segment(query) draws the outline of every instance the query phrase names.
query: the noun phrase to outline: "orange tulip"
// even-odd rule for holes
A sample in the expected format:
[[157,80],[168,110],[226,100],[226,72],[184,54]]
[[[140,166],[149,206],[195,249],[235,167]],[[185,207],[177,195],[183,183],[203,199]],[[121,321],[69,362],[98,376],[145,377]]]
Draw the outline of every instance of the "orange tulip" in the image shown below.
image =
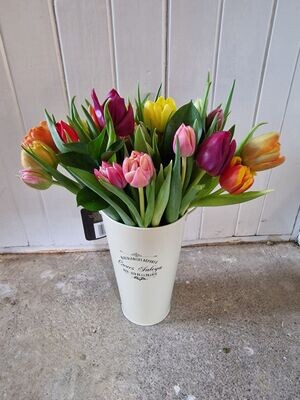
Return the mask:
[[242,165],[242,161],[240,157],[235,156],[232,159],[228,167],[224,171],[221,175],[219,182],[222,188],[231,194],[237,194],[242,193],[251,187],[254,181],[253,175],[249,167]]
[[37,140],[44,143],[54,151],[56,152],[58,151],[53,140],[50,132],[47,125],[46,121],[42,121],[39,125],[30,129],[25,137],[23,141],[23,146],[28,146],[32,144],[33,142]]
[[241,153],[243,164],[249,167],[253,171],[261,171],[265,170],[281,165],[285,160],[284,156],[280,155],[280,151],[279,134],[274,132],[270,132],[250,139],[244,146]]
[[[58,162],[56,155],[52,149],[40,141],[34,141],[28,146],[24,146],[31,151],[44,162],[54,168],[57,168]],[[34,169],[41,168],[39,164],[23,149],[21,151],[21,163],[24,169],[30,168]]]

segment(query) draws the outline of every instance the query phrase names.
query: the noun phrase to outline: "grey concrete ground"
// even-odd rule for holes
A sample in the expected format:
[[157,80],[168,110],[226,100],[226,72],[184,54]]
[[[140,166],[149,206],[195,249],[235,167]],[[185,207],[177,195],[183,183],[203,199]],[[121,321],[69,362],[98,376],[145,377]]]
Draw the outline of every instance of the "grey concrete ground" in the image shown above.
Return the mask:
[[0,346],[1,360],[0,383],[0,399],[29,400],[152,400],[269,399],[300,399],[299,364],[300,248],[293,244],[279,244],[271,246],[259,244],[188,248],[182,251],[174,294],[172,312],[162,324],[150,327],[138,327],[128,322],[121,313],[109,252],[41,255],[0,255]]

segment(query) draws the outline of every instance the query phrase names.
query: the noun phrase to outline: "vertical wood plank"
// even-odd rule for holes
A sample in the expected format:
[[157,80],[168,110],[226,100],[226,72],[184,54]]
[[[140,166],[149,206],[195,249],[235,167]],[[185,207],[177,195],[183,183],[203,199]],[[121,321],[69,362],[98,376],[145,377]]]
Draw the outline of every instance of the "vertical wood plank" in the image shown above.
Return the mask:
[[[26,129],[34,125],[43,118],[43,111],[45,107],[59,118],[63,116],[67,109],[66,98],[59,64],[60,60],[56,50],[56,45],[48,2],[37,0],[26,2],[18,0],[8,3],[2,8],[0,18],[1,30],[20,108]],[[52,235],[52,244],[59,246],[77,242],[82,235],[82,231],[78,212],[75,216],[70,207],[74,207],[74,201],[70,202],[69,194],[60,188],[52,188],[42,195]],[[61,227],[62,215],[61,208],[63,211],[64,227]],[[13,163],[17,165],[17,159]],[[68,235],[71,230],[72,236]]]
[[11,192],[9,188],[9,183],[7,179],[6,172],[3,165],[1,156],[0,161],[0,247],[19,246],[27,246],[27,237],[24,228],[23,224],[19,216],[17,208],[13,197]]
[[[268,57],[262,87],[257,116],[257,121],[269,121],[268,125],[261,128],[257,134],[272,131],[280,131],[283,119],[291,81],[297,56],[299,44],[296,38],[299,30],[300,8],[300,1],[294,0],[288,2],[279,0],[276,12]],[[240,215],[237,226],[236,232],[236,236],[252,235],[256,235],[264,201],[263,197],[255,201],[240,205]],[[267,187],[270,177],[271,171],[264,171],[256,176],[253,190],[264,189]],[[281,212],[285,213],[288,211],[283,208]],[[288,146],[294,146],[290,142]],[[294,190],[291,186],[290,191]]]
[[[228,128],[234,120],[236,127],[236,139],[240,140],[251,128],[259,85],[269,27],[273,4],[271,0],[262,1],[256,0],[251,1],[243,0],[229,0],[224,2],[224,9],[219,50],[215,88],[214,105],[216,106],[225,101],[230,87],[235,78],[237,82],[234,97],[232,103],[232,113],[228,122]],[[225,206],[227,207],[206,208],[203,217],[202,234],[201,238],[228,237],[234,235],[236,222],[238,217],[238,206]]]
[[218,15],[219,1],[201,0],[192,0],[187,3],[183,0],[172,0],[170,10],[170,35],[169,58],[169,94],[175,98],[178,104],[183,104],[191,100],[202,96],[208,72],[213,70],[216,39],[218,27]]
[[163,27],[163,2],[160,0],[153,0],[148,2],[136,0],[112,0],[113,25],[114,31],[116,55],[117,84],[120,94],[133,100],[137,90],[137,85],[139,82],[142,93],[150,92],[155,93],[160,84],[163,80],[163,53],[162,49]]
[[300,191],[300,182],[299,178],[300,162],[299,154],[300,150],[299,131],[296,121],[299,116],[300,92],[300,71],[299,52],[298,55],[297,65],[282,129],[281,141],[282,147],[282,151],[286,156],[286,162],[280,168],[272,170],[269,187],[275,189],[276,193],[272,193],[266,197],[263,211],[258,232],[260,235],[275,234],[292,234],[299,207],[300,201],[299,195]]
[[[50,238],[48,230],[48,224],[44,214],[44,209],[40,193],[26,186],[17,177],[18,170],[21,169],[20,160],[20,146],[25,129],[20,114],[17,103],[13,84],[1,36],[0,38],[0,109],[1,131],[1,140],[0,155],[2,163],[1,172],[2,176],[1,181],[6,182],[5,188],[3,188],[4,202],[2,211],[0,214],[2,229],[6,231],[6,239],[13,245],[14,237],[18,242],[18,233],[13,230],[10,232],[8,226],[10,224],[15,225],[19,217],[22,221],[22,224],[26,232],[26,245],[28,240],[31,245],[50,245]],[[15,203],[16,209],[12,208]],[[7,220],[7,223],[2,222]]]
[[[170,24],[169,35],[170,39],[169,50],[169,65],[168,69],[169,75],[168,87],[170,96],[174,97],[178,106],[198,97],[202,96],[208,71],[212,71],[214,67],[214,58],[218,28],[218,21],[219,1],[197,0],[189,1],[188,8],[185,1],[181,0],[172,0],[170,3]],[[184,239],[185,241],[198,239],[200,229],[202,210],[198,209],[187,217]]]
[[63,58],[64,66],[68,91],[70,97],[75,95],[78,99],[79,104],[83,102],[85,98],[89,98],[91,89],[95,88],[100,99],[102,100],[114,84],[113,61],[113,51],[110,47],[109,24],[108,18],[109,12],[106,1],[90,0],[87,3],[80,0],[55,0],[55,7],[59,34]]

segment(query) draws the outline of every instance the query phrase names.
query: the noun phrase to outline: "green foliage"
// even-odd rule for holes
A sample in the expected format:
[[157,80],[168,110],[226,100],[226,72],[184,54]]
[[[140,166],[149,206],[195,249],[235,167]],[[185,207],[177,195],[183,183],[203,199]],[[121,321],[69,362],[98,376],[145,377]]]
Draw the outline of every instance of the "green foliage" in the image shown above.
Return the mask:
[[90,211],[99,211],[103,209],[106,209],[109,205],[107,202],[93,191],[88,188],[89,187],[84,187],[78,192],[76,198],[78,207],[79,206],[81,206]]
[[170,193],[169,198],[166,209],[165,214],[166,221],[169,223],[175,222],[178,218],[182,195],[181,174],[180,150],[178,137],[177,139],[176,144],[176,153],[175,160],[172,172],[170,188]]
[[206,207],[221,206],[237,204],[253,200],[257,198],[265,195],[273,191],[271,190],[265,190],[263,191],[250,191],[235,195],[227,194],[216,195],[212,195],[194,200],[191,204],[192,207]]
[[170,193],[170,187],[172,171],[172,160],[166,168],[165,166],[164,175],[164,180],[160,188],[155,202],[155,206],[152,221],[152,226],[159,226],[162,217],[168,202]]
[[147,205],[146,209],[144,222],[144,226],[147,227],[149,226],[153,217],[155,204],[155,179],[152,179],[151,183],[146,187],[146,193]]

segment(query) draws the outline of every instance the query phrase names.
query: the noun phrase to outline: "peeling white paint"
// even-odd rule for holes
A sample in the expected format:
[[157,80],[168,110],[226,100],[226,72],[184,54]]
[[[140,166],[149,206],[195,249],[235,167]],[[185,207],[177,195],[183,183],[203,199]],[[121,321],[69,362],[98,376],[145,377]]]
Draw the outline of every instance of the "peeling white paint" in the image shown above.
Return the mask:
[[225,256],[221,256],[222,261],[228,263],[232,264],[237,262],[237,258],[235,257]]
[[178,385],[175,385],[174,387],[174,391],[176,395],[178,395],[181,389]]
[[196,400],[196,397],[192,395],[188,395],[186,398],[186,400]]
[[56,273],[51,270],[46,270],[44,271],[40,274],[40,278],[42,279],[49,280],[47,279],[51,280],[55,277]]
[[244,346],[244,349],[246,353],[250,356],[252,356],[254,354],[254,350],[250,347],[246,346]]
[[5,297],[11,295],[14,291],[8,284],[4,283],[0,283],[0,297]]

